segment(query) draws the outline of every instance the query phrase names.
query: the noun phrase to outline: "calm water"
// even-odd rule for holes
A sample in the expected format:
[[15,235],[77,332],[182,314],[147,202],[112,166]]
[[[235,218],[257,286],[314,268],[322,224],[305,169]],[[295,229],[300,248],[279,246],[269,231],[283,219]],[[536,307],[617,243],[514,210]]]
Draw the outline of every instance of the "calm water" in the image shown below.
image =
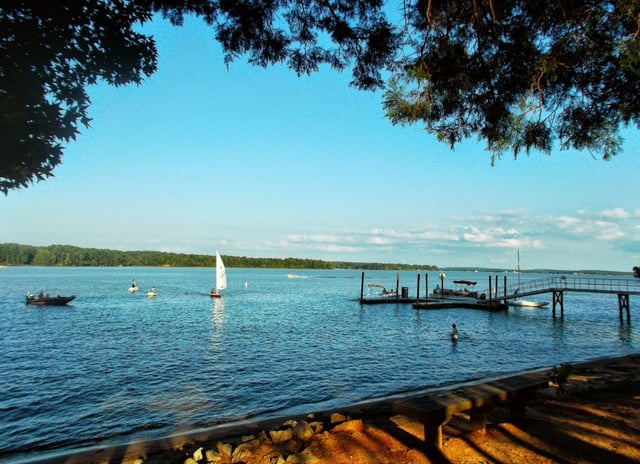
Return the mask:
[[[167,435],[248,416],[305,412],[345,405],[359,400],[538,367],[602,357],[640,352],[640,331],[634,323],[640,298],[631,296],[632,325],[619,323],[616,295],[565,294],[565,317],[552,319],[550,306],[542,310],[512,309],[503,314],[464,309],[417,311],[409,305],[359,306],[361,271],[306,271],[227,269],[229,286],[221,300],[212,301],[208,296],[214,274],[211,269],[139,268],[11,268],[0,268],[0,461],[14,461],[44,457],[55,452],[106,443],[112,444]],[[33,307],[24,305],[24,293],[42,290],[55,294],[77,294],[70,307]],[[395,288],[395,272],[366,272],[367,280]],[[447,279],[477,279],[479,290],[488,287],[487,273],[447,273]],[[416,272],[401,273],[401,283],[415,296]],[[449,341],[448,332],[455,321],[462,336],[456,345]],[[131,295],[126,290],[134,277],[142,291]],[[159,296],[148,300],[144,290],[155,284]],[[437,273],[430,273],[430,288],[436,284]],[[288,271],[307,278],[287,279]],[[542,277],[525,273],[523,279]]]

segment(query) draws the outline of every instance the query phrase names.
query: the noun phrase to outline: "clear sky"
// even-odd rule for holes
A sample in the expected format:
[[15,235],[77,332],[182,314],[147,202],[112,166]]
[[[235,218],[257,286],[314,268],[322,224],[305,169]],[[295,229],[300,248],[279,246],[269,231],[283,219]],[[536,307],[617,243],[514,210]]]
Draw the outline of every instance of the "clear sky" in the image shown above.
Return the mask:
[[640,263],[640,131],[625,130],[624,152],[608,163],[587,153],[555,150],[550,156],[535,152],[515,159],[507,154],[492,167],[483,143],[471,140],[451,150],[417,126],[392,126],[383,114],[381,93],[366,93],[349,87],[350,75],[325,69],[315,75],[299,77],[281,65],[265,69],[248,66],[244,57],[226,67],[213,31],[197,20],[188,20],[181,29],[159,20],[144,29],[155,35],[159,52],[159,71],[141,85],[115,88],[103,84],[90,88],[92,126],[67,146],[62,165],[55,170],[55,177],[0,198],[0,241],[36,245],[62,244],[123,250],[157,250],[183,253],[214,254],[259,257],[294,257],[341,261],[394,262],[440,266],[517,267],[516,250],[520,250],[522,268],[630,270]]

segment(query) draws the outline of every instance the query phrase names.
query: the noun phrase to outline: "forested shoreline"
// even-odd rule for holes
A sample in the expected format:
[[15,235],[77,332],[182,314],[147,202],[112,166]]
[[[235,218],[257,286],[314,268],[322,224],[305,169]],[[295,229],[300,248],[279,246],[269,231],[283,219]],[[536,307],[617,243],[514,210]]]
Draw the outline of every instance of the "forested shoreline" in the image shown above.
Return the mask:
[[[35,246],[10,243],[0,244],[0,265],[17,266],[128,266],[208,267],[215,267],[215,255],[184,254],[155,251],[125,251],[91,248],[84,248],[68,245]],[[223,255],[226,267],[251,268],[297,269],[356,269],[379,270],[437,270],[438,266],[389,263],[333,262],[311,259],[289,258],[257,258]]]

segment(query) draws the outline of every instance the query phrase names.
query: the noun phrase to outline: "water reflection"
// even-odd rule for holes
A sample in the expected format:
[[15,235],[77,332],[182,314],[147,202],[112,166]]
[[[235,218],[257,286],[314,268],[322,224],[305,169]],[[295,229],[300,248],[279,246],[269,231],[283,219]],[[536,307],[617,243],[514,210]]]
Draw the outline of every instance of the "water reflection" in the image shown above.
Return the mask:
[[223,298],[213,298],[213,303],[211,306],[211,320],[212,322],[210,332],[211,353],[218,353],[223,343],[224,333],[224,310],[225,304]]
[[224,321],[224,299],[220,298],[215,298],[212,307],[212,319],[214,327],[218,327],[222,325]]
[[626,342],[630,342],[632,341],[631,328],[630,324],[627,324],[621,323],[619,329],[619,339],[622,341]]

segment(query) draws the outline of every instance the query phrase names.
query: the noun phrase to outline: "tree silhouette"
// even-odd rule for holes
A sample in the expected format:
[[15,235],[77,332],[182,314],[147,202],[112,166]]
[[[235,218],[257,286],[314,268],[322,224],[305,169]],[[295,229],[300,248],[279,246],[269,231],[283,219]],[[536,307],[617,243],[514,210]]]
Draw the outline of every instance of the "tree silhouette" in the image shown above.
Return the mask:
[[486,142],[493,158],[510,151],[515,155],[534,148],[548,153],[557,141],[561,148],[587,149],[608,159],[620,151],[619,129],[626,124],[638,125],[640,108],[640,0],[595,1],[549,0],[403,0],[391,5],[379,0],[72,0],[61,2],[34,0],[0,0],[0,190],[4,193],[50,177],[61,162],[64,149],[90,121],[87,87],[101,81],[114,85],[139,84],[157,68],[157,51],[153,37],[140,33],[138,28],[159,14],[179,27],[187,14],[204,19],[223,48],[225,63],[245,56],[252,65],[265,66],[281,62],[298,74],[314,73],[323,63],[339,71],[350,69],[353,87],[366,90],[383,88],[386,76],[391,76],[383,102],[392,123],[422,123],[427,131],[452,146],[473,135]]
[[393,79],[385,96],[385,107],[392,122],[402,124],[420,123],[425,129],[452,147],[464,139],[473,136],[485,141],[493,162],[507,151],[515,156],[534,149],[549,153],[556,143],[562,149],[586,149],[607,159],[618,153],[621,145],[619,127],[632,123],[638,126],[640,106],[640,2],[636,0],[605,1],[583,0],[578,2],[567,0],[507,0],[443,1],[419,1],[407,17],[411,33],[400,71]]

